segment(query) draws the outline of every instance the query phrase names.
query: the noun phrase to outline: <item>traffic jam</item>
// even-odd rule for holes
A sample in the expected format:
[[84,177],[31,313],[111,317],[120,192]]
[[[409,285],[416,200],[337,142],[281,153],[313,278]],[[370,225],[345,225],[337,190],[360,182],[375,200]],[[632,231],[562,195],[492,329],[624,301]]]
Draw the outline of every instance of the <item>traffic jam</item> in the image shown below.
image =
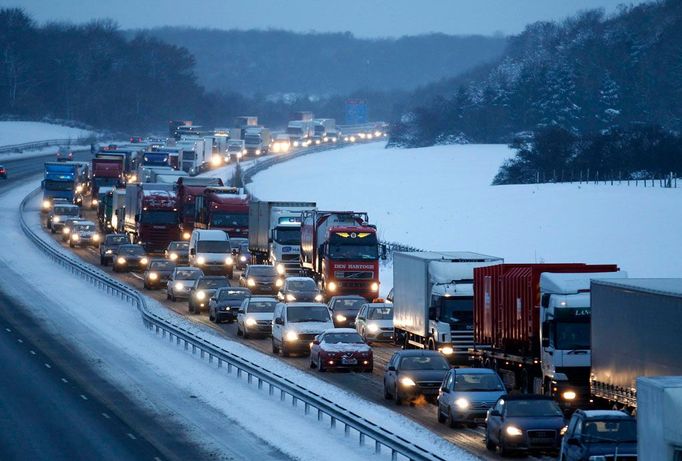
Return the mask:
[[[387,126],[379,124],[363,131],[343,133],[328,119],[314,119],[303,113],[285,133],[274,134],[256,124],[255,117],[240,117],[230,129],[205,130],[186,122],[170,124],[168,139],[133,137],[130,142],[96,147],[91,162],[75,162],[61,152],[56,161],[45,163],[41,209],[46,232],[86,261],[95,264],[178,313],[327,380],[341,379],[350,390],[365,397],[365,385],[377,389],[378,399],[455,441],[458,432],[470,435],[482,453],[525,454],[569,460],[614,460],[637,459],[636,426],[632,402],[622,399],[613,385],[613,394],[596,391],[591,339],[595,326],[591,324],[591,287],[596,283],[628,284],[628,275],[615,264],[553,263],[506,263],[502,257],[467,251],[395,251],[379,241],[379,231],[364,211],[318,209],[316,202],[259,201],[242,188],[225,184],[218,176],[202,174],[218,167],[264,155],[280,155],[317,145],[371,141],[385,136]],[[379,273],[384,261],[393,261],[393,288],[383,298]]]

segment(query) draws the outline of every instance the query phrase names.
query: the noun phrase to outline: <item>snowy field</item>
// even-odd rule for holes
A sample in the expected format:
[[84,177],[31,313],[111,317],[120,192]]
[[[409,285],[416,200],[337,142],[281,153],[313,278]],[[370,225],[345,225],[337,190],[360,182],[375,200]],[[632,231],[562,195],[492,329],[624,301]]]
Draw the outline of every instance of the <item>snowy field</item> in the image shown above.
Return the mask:
[[[132,398],[142,403],[151,411],[184,427],[189,436],[217,455],[215,459],[279,459],[282,455],[301,460],[319,460],[391,459],[389,455],[372,456],[373,445],[359,448],[355,438],[344,438],[341,424],[334,431],[317,422],[316,415],[304,416],[301,407],[292,409],[290,404],[280,402],[278,394],[272,397],[221,369],[200,361],[194,356],[146,330],[136,309],[95,289],[77,277],[72,276],[47,258],[23,235],[17,220],[17,208],[20,201],[38,182],[16,188],[0,197],[0,220],[5,223],[5,237],[0,244],[0,288],[11,295],[31,300],[29,310],[48,331],[82,351],[93,365]],[[294,368],[274,358],[222,337],[213,331],[193,324],[149,299],[150,307],[170,320],[194,330],[224,348],[300,384],[418,444],[427,447],[447,459],[469,461],[475,458],[407,419],[383,407],[364,401],[356,396]],[[40,227],[37,207],[28,222],[34,228]],[[215,427],[230,427],[230,438]]]
[[39,122],[19,121],[0,121],[0,146],[11,145],[45,140],[60,139],[76,139],[89,136],[91,132],[77,128]]
[[[491,181],[502,162],[514,154],[504,145],[459,145],[412,149],[385,149],[383,143],[375,143],[307,156],[277,165],[256,175],[248,190],[260,199],[316,201],[320,209],[368,211],[371,221],[377,225],[382,240],[402,243],[426,250],[467,250],[502,257],[508,262],[562,262],[617,263],[633,277],[682,277],[682,247],[679,243],[682,221],[679,208],[682,203],[682,189],[639,188],[626,186],[561,184],[490,186]],[[382,279],[382,292],[392,286],[390,266]]]

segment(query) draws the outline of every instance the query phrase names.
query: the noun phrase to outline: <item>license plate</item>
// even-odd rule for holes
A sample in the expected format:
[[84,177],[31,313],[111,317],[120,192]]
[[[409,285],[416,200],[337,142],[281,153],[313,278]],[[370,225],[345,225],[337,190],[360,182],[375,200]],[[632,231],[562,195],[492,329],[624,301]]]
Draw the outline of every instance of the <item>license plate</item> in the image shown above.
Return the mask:
[[342,358],[342,364],[347,365],[353,365],[357,364],[357,359],[351,358]]

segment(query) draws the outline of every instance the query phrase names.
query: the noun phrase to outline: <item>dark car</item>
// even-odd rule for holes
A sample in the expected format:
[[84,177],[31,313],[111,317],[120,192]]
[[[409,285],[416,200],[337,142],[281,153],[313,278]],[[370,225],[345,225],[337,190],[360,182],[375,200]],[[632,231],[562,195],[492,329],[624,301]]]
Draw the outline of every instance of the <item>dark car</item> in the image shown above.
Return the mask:
[[239,280],[240,286],[247,288],[253,293],[266,294],[275,294],[284,283],[283,279],[278,275],[275,267],[271,265],[249,265],[242,274]]
[[114,272],[120,272],[136,270],[141,271],[145,269],[149,261],[144,248],[142,245],[134,244],[126,244],[121,246],[120,244],[113,262],[113,268]]
[[176,267],[174,263],[162,258],[152,258],[149,262],[146,270],[143,275],[144,285],[144,289],[160,289],[161,287],[166,285],[168,280]]
[[560,459],[566,461],[585,461],[597,459],[612,460],[618,455],[618,460],[633,461],[637,459],[637,424],[635,418],[621,411],[611,410],[576,410],[570,420],[561,444]]
[[310,367],[323,371],[337,369],[352,369],[364,372],[373,372],[373,352],[371,348],[355,330],[348,328],[335,328],[327,330],[316,337],[311,346],[310,360]]
[[129,240],[126,234],[107,234],[102,241],[99,248],[100,256],[100,264],[105,266],[112,262],[120,246],[123,245],[129,244]]
[[169,260],[173,262],[177,265],[188,265],[189,261],[189,242],[185,241],[171,241],[168,246],[164,252],[164,257]]
[[344,296],[335,296],[331,298],[328,304],[335,327],[340,328],[348,327],[350,328],[354,328],[357,315],[362,305],[368,303],[366,299],[357,295],[348,295]]
[[209,320],[219,324],[224,320],[232,324],[237,318],[238,312],[244,299],[252,295],[248,289],[239,287],[228,287],[218,289],[209,300]]
[[228,287],[232,286],[226,276],[202,276],[194,283],[189,297],[188,310],[191,313],[200,313],[203,307],[207,307],[210,299],[219,288]]
[[61,230],[66,220],[72,218],[78,218],[80,215],[80,209],[77,205],[69,204],[55,204],[52,209],[48,214],[46,226],[53,234]]
[[7,179],[7,175],[8,175],[6,167],[5,167],[2,165],[0,165],[0,178],[5,179]]
[[238,270],[243,270],[251,263],[252,257],[249,248],[248,242],[244,243],[241,243],[238,248],[236,259],[236,266]]
[[321,302],[323,298],[318,286],[312,278],[308,277],[287,277],[277,295],[279,300],[286,303],[295,302]]
[[506,394],[506,390],[504,384],[499,376],[494,370],[486,368],[457,368],[448,371],[441,386],[437,400],[437,417],[439,422],[443,423],[447,422],[450,427],[454,427],[459,423],[464,423],[474,426],[485,421],[488,410],[493,407],[500,397]]
[[502,396],[488,412],[486,420],[486,448],[493,452],[498,446],[501,455],[505,455],[514,452],[557,452],[561,443],[562,433],[566,423],[563,412],[557,403],[549,396],[523,394]]
[[420,350],[402,350],[393,354],[384,373],[384,396],[386,400],[394,399],[399,406],[403,401],[411,401],[421,396],[431,400],[435,399],[438,394],[441,384],[450,367],[446,359],[441,353],[436,351],[418,349]]

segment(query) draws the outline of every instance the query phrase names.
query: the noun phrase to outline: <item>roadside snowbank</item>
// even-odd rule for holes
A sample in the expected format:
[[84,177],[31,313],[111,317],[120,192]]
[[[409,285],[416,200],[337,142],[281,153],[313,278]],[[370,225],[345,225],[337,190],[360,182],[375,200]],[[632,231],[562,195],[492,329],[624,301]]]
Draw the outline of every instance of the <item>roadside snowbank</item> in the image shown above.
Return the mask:
[[1,146],[56,139],[71,139],[75,141],[79,138],[87,137],[94,133],[86,130],[59,125],[40,122],[20,121],[0,121],[0,146]]

